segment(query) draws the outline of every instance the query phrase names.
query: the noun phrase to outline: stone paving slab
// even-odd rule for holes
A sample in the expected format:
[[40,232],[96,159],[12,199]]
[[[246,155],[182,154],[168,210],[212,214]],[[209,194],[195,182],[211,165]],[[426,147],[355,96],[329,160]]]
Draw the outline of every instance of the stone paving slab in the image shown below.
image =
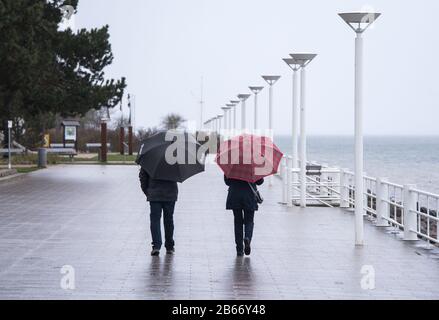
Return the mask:
[[[176,232],[176,256],[150,257],[149,209],[139,187],[137,166],[63,165],[28,174],[23,179],[0,184],[0,299],[280,299],[439,299],[439,259],[436,250],[428,251],[400,240],[395,236],[366,222],[365,230],[366,246],[354,247],[353,212],[330,208],[288,209],[278,203],[280,196],[280,184],[276,178],[274,187],[262,186],[262,192],[266,200],[256,216],[252,256],[244,258],[236,258],[233,237],[233,218],[231,212],[225,211],[226,188],[219,170],[213,165],[208,166],[207,171],[180,185],[180,200],[177,204],[175,216]],[[75,290],[63,290],[59,284],[63,276],[60,271],[66,264],[75,268]],[[361,268],[366,265],[374,266],[375,274],[375,290],[361,289]]]

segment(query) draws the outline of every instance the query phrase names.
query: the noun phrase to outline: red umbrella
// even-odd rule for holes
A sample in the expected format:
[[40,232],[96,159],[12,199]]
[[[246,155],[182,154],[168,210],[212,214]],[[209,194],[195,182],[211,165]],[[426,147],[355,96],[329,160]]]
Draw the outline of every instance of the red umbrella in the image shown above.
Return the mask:
[[264,177],[277,173],[280,161],[284,155],[269,137],[244,134],[221,143],[216,158],[216,162],[222,170],[227,178],[242,180],[253,183]]

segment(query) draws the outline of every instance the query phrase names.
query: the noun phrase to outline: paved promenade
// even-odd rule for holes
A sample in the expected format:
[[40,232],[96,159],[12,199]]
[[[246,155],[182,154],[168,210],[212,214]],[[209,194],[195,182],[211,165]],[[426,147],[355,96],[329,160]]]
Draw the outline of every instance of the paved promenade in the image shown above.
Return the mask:
[[[278,204],[280,197],[280,184],[276,177],[274,187],[263,186],[262,191],[266,201],[256,216],[252,257],[237,258],[234,246],[232,213],[224,211],[226,191],[219,169],[210,165],[206,172],[195,177],[180,186],[180,200],[176,207],[176,256],[165,256],[163,249],[160,257],[150,257],[149,211],[137,179],[138,169],[132,166],[67,165],[35,172],[19,180],[0,184],[0,299],[7,299],[234,299],[422,299],[439,299],[439,256],[436,250],[427,251],[418,244],[411,244],[401,241],[384,229],[375,228],[369,221],[365,223],[366,246],[357,249],[353,244],[353,216],[351,212],[328,208],[288,209]],[[61,289],[61,268],[66,265],[73,266],[75,273],[75,290]],[[375,290],[364,290],[361,286],[363,266],[371,266],[375,272]]]

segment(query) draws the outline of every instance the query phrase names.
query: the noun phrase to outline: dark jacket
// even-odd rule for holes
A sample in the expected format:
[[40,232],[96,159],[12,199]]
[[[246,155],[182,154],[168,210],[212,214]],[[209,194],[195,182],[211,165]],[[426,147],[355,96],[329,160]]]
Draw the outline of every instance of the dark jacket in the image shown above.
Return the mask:
[[[226,185],[229,186],[227,199],[226,204],[226,210],[236,210],[234,209],[242,210],[249,210],[258,211],[258,204],[255,198],[255,196],[248,183],[244,181],[233,179],[229,179],[224,175],[224,180]],[[256,185],[262,185],[265,179],[261,179],[252,185],[256,191],[257,189]]]
[[142,191],[146,195],[149,202],[173,202],[177,201],[178,195],[178,187],[176,182],[160,180],[151,179],[147,172],[140,168],[139,177]]

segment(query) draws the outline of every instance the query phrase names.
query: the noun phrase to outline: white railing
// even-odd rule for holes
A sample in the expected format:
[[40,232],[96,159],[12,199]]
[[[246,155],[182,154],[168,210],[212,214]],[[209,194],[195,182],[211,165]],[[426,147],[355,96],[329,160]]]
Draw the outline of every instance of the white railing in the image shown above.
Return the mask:
[[[439,195],[419,190],[413,185],[401,185],[390,182],[385,178],[375,178],[364,175],[364,187],[365,215],[374,220],[376,227],[394,227],[396,232],[403,232],[404,240],[415,240],[422,239],[432,243],[439,244],[438,228],[439,224]],[[331,207],[338,206],[344,208],[353,208],[355,204],[355,188],[354,184],[355,178],[354,173],[346,169],[332,168],[322,165],[321,169],[317,175],[307,175],[306,199],[309,204],[323,204]],[[282,202],[290,207],[298,204],[300,197],[300,188],[299,169],[292,167],[291,157],[285,156],[281,162],[280,177],[282,181]]]

